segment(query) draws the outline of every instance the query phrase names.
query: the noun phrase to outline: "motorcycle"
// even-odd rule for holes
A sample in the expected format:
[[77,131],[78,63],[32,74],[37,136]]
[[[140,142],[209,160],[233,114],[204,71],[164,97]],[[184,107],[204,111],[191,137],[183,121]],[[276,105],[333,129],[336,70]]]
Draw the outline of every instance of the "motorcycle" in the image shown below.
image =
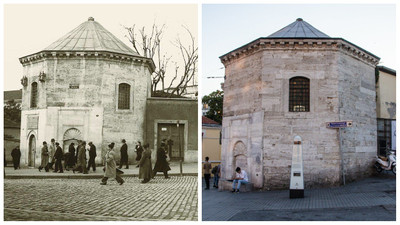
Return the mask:
[[375,168],[378,173],[382,172],[383,170],[392,171],[395,175],[396,173],[396,157],[393,151],[388,151],[387,157],[377,156],[376,159]]

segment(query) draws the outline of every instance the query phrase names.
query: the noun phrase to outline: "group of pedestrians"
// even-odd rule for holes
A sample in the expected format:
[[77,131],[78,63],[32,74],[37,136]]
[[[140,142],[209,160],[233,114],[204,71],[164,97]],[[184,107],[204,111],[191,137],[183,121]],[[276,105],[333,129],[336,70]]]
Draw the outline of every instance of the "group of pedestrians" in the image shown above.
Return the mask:
[[[85,174],[91,169],[96,172],[96,167],[95,158],[97,157],[96,150],[96,146],[91,142],[88,143],[89,147],[90,148],[86,149],[86,141],[78,140],[78,144],[75,148],[75,143],[72,142],[68,147],[68,152],[65,153],[58,143],[52,138],[49,146],[45,140],[41,149],[41,163],[38,169],[40,172],[44,169],[47,173],[51,170],[56,173],[63,173],[64,169],[68,171],[72,169],[73,173],[78,172]],[[139,179],[142,179],[141,183],[146,183],[155,177],[158,172],[162,172],[165,178],[169,179],[168,172],[171,169],[167,160],[168,156],[168,147],[164,138],[157,150],[156,155],[156,160],[154,168],[152,168],[151,155],[151,151],[148,144],[142,146],[140,140],[135,147],[137,166],[139,169]],[[108,146],[107,151],[104,157],[104,176],[101,183],[103,185],[107,184],[107,180],[110,178],[114,178],[121,186],[124,182],[120,175],[124,173],[120,169],[125,165],[125,169],[129,169],[128,154],[128,147],[125,139],[122,139],[122,145],[120,151],[120,163],[118,169],[116,162],[116,154],[114,150],[115,143],[110,143]],[[18,145],[11,153],[13,160],[15,169],[18,169],[21,156],[21,152]],[[89,154],[89,159],[87,162],[86,154],[87,150]],[[64,168],[63,165],[62,161],[64,161]]]
[[[64,156],[62,148],[60,147],[58,142],[55,142],[55,139],[51,139],[51,141],[50,146],[48,146],[46,141],[43,142],[43,145],[41,151],[41,164],[38,169],[39,169],[40,173],[43,168],[46,172],[50,172],[50,168],[54,172],[64,173],[63,172],[63,168],[62,164],[63,156]],[[55,168],[53,170],[53,166],[54,164]]]
[[209,157],[205,157],[205,162],[203,166],[204,177],[206,186],[206,190],[210,189],[210,183],[211,173],[213,174],[214,178],[213,186],[214,188],[218,188],[219,179],[221,175],[221,164],[217,165],[214,168],[209,161]]
[[[145,183],[149,182],[153,178],[154,178],[157,172],[163,172],[165,177],[168,178],[168,171],[171,170],[168,163],[166,159],[168,154],[166,146],[165,141],[163,140],[160,147],[157,151],[157,158],[154,169],[152,169],[151,155],[151,151],[148,144],[146,144],[142,147],[140,142],[136,145],[135,150],[137,154],[136,160],[138,160],[139,174],[139,179],[143,179],[140,183]],[[121,148],[121,159],[119,168],[116,167],[115,154],[114,148],[115,144],[113,143],[109,144],[105,158],[104,177],[102,178],[101,185],[106,185],[109,178],[114,178],[121,186],[125,181],[121,177],[122,171],[120,170],[126,162],[126,168],[130,168],[124,157],[128,158],[127,157],[127,148],[126,141],[122,140],[123,144]]]

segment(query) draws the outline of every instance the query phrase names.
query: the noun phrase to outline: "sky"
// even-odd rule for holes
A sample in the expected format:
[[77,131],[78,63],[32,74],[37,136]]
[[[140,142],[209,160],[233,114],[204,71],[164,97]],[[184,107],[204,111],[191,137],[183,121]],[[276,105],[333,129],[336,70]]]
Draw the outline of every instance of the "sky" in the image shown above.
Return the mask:
[[233,4],[229,5],[207,4],[202,6],[202,71],[200,77],[202,86],[201,97],[219,89],[220,91],[223,78],[206,79],[211,76],[224,77],[224,66],[220,61],[219,57],[260,37],[266,37],[295,21],[297,18],[301,18],[317,29],[331,37],[341,37],[381,58],[380,64],[396,70],[396,56],[395,52],[396,46],[396,6],[392,4],[273,4]]
[[179,51],[173,44],[179,36],[184,44],[189,44],[189,36],[183,26],[187,27],[198,42],[198,9],[196,4],[169,4],[165,5],[157,4],[128,4],[96,4],[92,5],[84,4],[71,4],[67,5],[63,4],[37,4],[33,5],[23,4],[4,4],[4,90],[15,90],[23,88],[19,81],[23,75],[23,71],[22,66],[19,61],[20,57],[39,52],[84,22],[91,16],[104,27],[127,45],[132,46],[125,36],[127,34],[123,26],[129,26],[136,24],[136,28],[147,27],[150,29],[154,22],[160,25],[166,24],[164,36],[164,50],[173,55],[170,65],[171,78],[174,71],[172,60],[178,61]]

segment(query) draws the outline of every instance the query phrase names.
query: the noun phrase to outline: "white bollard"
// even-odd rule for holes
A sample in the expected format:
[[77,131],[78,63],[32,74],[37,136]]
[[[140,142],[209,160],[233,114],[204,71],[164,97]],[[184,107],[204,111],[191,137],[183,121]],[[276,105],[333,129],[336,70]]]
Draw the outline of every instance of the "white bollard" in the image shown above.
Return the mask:
[[304,198],[304,182],[303,169],[302,148],[302,140],[300,136],[295,136],[294,139],[293,151],[292,156],[291,177],[290,182],[290,198]]

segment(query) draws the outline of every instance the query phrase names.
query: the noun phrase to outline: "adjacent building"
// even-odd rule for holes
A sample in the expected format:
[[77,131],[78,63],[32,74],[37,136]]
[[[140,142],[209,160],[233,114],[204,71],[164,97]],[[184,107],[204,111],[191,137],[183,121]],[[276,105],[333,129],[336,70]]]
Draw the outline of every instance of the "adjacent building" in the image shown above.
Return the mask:
[[217,165],[221,163],[221,130],[222,126],[218,123],[215,121],[204,116],[202,116],[202,157],[201,159],[204,163],[206,157],[208,156],[212,165],[213,166]]
[[379,155],[386,156],[386,151],[390,149],[391,150],[396,150],[396,71],[392,69],[382,66],[377,66],[376,73],[376,83],[377,105],[377,134],[378,138],[377,142]]
[[[292,23],[267,37],[259,38],[220,57],[221,61],[224,65],[226,78],[224,85],[224,112],[222,132],[222,177],[229,180],[238,166],[246,170],[255,188],[264,189],[279,189],[288,188],[290,178],[293,138],[298,135],[302,137],[305,188],[340,185],[344,180],[350,181],[371,175],[377,147],[377,128],[375,80],[375,68],[381,58],[342,38],[331,38],[300,18]],[[353,127],[337,129],[327,128],[327,122],[338,122],[341,121],[352,121]],[[230,188],[229,182],[224,187]]]

